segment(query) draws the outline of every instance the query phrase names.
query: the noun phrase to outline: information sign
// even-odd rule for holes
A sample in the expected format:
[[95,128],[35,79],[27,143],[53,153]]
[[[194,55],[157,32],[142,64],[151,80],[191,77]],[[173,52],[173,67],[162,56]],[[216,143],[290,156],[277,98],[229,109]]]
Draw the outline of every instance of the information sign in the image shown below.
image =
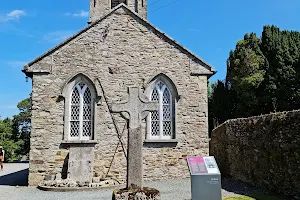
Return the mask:
[[221,175],[214,157],[212,156],[200,157],[202,156],[189,156],[188,158],[187,156],[187,161],[190,171],[191,177],[192,199],[193,200],[203,199],[204,200],[221,200]]

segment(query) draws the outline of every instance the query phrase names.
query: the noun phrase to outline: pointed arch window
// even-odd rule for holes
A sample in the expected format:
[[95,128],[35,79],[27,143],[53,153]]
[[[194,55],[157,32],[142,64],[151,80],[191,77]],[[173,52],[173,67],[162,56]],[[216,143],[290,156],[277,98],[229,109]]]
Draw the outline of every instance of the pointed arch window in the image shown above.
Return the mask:
[[173,100],[171,91],[165,83],[161,81],[158,81],[154,86],[151,93],[150,98],[153,101],[157,101],[159,105],[159,110],[157,111],[153,111],[149,114],[150,116],[149,122],[150,126],[149,129],[150,134],[149,135],[149,139],[174,139],[174,118],[175,120],[174,114],[175,110],[174,105],[174,100]]
[[96,109],[101,97],[100,97],[96,87],[93,81],[87,76],[81,73],[79,73],[68,80],[65,85],[63,89],[60,97],[65,98],[64,127],[63,142],[66,143],[78,143],[76,142],[83,143],[80,141],[85,140],[84,144],[85,143],[92,143],[96,141],[95,132],[94,134],[96,119]]
[[93,140],[93,127],[94,105],[94,97],[95,95],[92,89],[88,85],[88,84],[81,80],[81,81],[77,82],[74,86],[70,92],[69,100],[68,129],[68,136],[69,140]]

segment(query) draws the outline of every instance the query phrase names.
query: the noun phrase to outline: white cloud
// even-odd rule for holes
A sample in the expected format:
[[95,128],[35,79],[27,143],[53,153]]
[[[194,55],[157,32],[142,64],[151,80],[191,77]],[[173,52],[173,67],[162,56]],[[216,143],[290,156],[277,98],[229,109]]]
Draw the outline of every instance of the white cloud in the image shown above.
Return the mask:
[[21,68],[29,62],[21,61],[8,61],[7,63],[10,67],[17,68]]
[[43,40],[47,41],[48,42],[61,42],[65,40],[74,34],[74,31],[66,30],[59,30],[61,31],[56,31],[48,33],[45,36],[44,34]]
[[14,10],[6,14],[2,15],[0,15],[0,22],[5,22],[15,20],[19,20],[22,16],[26,16],[26,12],[22,10]]
[[19,19],[21,16],[25,16],[26,15],[25,11],[21,10],[14,10],[7,14],[7,18],[8,17],[15,19]]
[[87,11],[81,10],[80,12],[76,13],[74,13],[68,12],[63,15],[67,16],[80,17],[88,17],[89,16],[89,12]]
[[89,16],[89,12],[82,10],[78,13],[74,13],[73,16],[78,17],[88,17]]
[[8,67],[15,68],[19,70],[23,68],[28,62],[24,61],[14,60],[0,60],[0,66],[3,67]]

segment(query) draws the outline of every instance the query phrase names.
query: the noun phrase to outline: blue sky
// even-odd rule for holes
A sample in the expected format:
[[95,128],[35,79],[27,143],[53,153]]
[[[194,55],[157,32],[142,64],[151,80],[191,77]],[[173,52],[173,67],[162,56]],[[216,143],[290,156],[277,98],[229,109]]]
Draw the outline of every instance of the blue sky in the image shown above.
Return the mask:
[[[251,1],[239,0],[148,0],[149,8],[148,20],[153,24],[183,45],[215,67],[218,72],[211,80],[225,79],[226,71],[226,62],[230,49],[234,49],[235,45],[238,40],[242,39],[244,34],[248,32],[254,32],[261,36],[262,25],[273,24],[283,29],[300,31],[300,0],[251,0]],[[89,0],[46,0],[42,1],[34,0],[27,1],[21,0],[13,0],[9,1],[3,1],[0,8],[0,67],[1,71],[0,86],[0,114],[1,118],[8,117],[18,113],[16,106],[18,102],[27,97],[31,90],[31,82],[26,83],[24,74],[21,71],[23,65],[32,60],[87,25],[89,8]]]

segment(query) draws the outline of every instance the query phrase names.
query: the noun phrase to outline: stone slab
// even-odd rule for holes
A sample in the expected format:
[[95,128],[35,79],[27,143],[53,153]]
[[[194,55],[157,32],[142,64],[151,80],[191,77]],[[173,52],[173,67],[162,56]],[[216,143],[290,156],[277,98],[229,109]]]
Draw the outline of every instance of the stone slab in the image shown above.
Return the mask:
[[38,189],[43,191],[60,192],[69,192],[86,191],[95,191],[102,190],[115,189],[120,188],[125,186],[126,185],[110,186],[92,187],[53,187],[38,185],[40,186],[37,186]]
[[85,146],[79,145],[81,146],[70,146],[69,160],[68,167],[68,178],[73,181],[81,183],[92,183],[93,173],[93,169],[94,151],[94,147],[92,146]]

